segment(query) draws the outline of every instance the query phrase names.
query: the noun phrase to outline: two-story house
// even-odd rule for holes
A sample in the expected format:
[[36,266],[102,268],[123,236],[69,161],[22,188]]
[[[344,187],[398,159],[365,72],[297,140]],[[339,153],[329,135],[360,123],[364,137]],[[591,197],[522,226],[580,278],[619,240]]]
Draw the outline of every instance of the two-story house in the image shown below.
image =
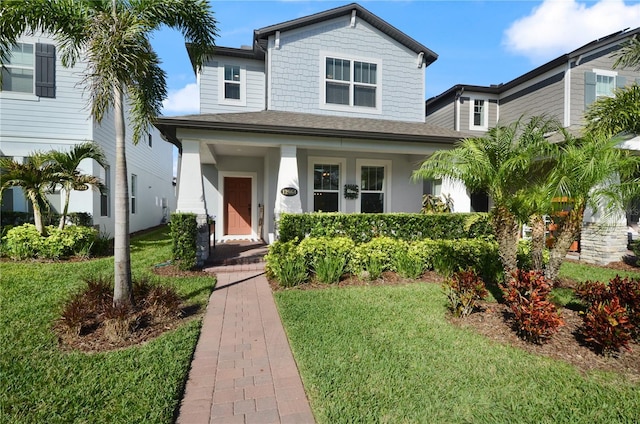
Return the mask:
[[[89,140],[97,142],[103,149],[110,166],[104,169],[92,160],[86,160],[81,165],[83,173],[100,176],[109,190],[104,195],[92,190],[71,192],[69,212],[89,212],[96,226],[106,234],[114,235],[115,134],[112,116],[107,115],[100,126],[91,116],[88,105],[88,98],[81,85],[84,63],[78,63],[73,69],[62,66],[60,55],[52,38],[41,34],[22,36],[12,49],[10,58],[3,65],[2,88],[0,92],[0,155],[14,158],[19,161],[26,161],[33,152],[55,150],[68,151],[73,145]],[[168,219],[170,211],[175,210],[175,189],[173,185],[173,146],[164,140],[157,129],[152,128],[148,137],[136,145],[131,144],[131,131],[127,132],[127,155],[131,201],[130,208],[130,226],[132,232],[158,225]],[[30,205],[19,188],[4,191],[2,201],[2,211],[29,211]],[[61,212],[64,197],[58,193],[50,196],[50,203],[54,210]]]
[[[636,69],[614,69],[615,55],[624,41],[640,35],[640,27],[632,30],[624,30],[591,42],[506,83],[488,86],[467,85],[459,84],[426,101],[426,123],[449,129],[481,135],[499,122],[506,124],[520,119],[538,115],[556,118],[575,135],[579,135],[585,111],[599,96],[612,96],[615,88],[634,83],[640,83],[640,72]],[[585,217],[585,225],[582,235],[582,258],[596,262],[609,262],[617,260],[626,252],[627,224],[634,226],[638,225],[638,210],[629,210],[626,217],[621,215],[615,224],[609,223],[606,231],[595,229],[602,218],[589,213]],[[636,137],[622,143],[621,147],[640,152],[640,138]],[[447,192],[449,188],[443,186],[442,191]]]
[[208,214],[216,217],[216,239],[240,238],[273,239],[278,214],[285,212],[339,211],[344,212],[416,212],[420,210],[424,184],[411,182],[411,175],[425,157],[438,149],[449,148],[465,134],[453,130],[426,124],[424,111],[425,69],[438,58],[432,51],[357,4],[351,4],[316,14],[255,30],[252,46],[240,48],[216,47],[199,75],[201,113],[197,115],[161,118],[156,124],[166,138],[180,148],[177,210],[197,213],[202,223]]

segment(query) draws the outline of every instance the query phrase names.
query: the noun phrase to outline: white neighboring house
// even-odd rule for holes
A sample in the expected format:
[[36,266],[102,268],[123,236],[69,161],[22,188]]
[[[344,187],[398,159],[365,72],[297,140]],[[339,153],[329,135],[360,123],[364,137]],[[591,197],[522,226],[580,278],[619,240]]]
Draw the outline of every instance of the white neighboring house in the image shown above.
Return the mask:
[[[160,118],[155,126],[180,149],[177,210],[198,213],[202,229],[207,215],[216,215],[216,239],[253,238],[274,239],[278,214],[284,212],[337,211],[351,213],[384,212],[419,212],[424,191],[423,184],[411,182],[411,175],[426,156],[439,149],[450,148],[464,133],[424,124],[425,69],[438,58],[431,50],[355,3],[253,31],[253,46],[241,48],[216,47],[198,76],[200,92],[200,115]],[[200,261],[208,256],[205,233],[201,243]]]
[[[105,170],[92,160],[86,160],[81,164],[82,172],[101,177],[109,190],[107,194],[101,196],[96,190],[72,191],[70,199],[69,212],[86,212],[92,215],[94,225],[110,236],[114,235],[115,175],[115,133],[112,116],[106,116],[100,125],[91,117],[86,95],[81,84],[83,64],[79,63],[73,69],[62,66],[59,53],[52,38],[42,35],[22,36],[13,51],[9,63],[4,64],[2,88],[0,92],[0,155],[25,162],[33,151],[70,150],[73,145],[89,140],[97,142],[105,152],[109,167]],[[173,184],[173,145],[163,140],[156,127],[152,127],[148,136],[135,146],[131,140],[132,131],[127,125],[127,142],[126,147],[130,200],[130,231],[134,232],[158,225],[166,221],[175,209],[175,192]],[[30,205],[18,187],[4,192],[1,211],[29,211]],[[58,193],[50,196],[51,205],[58,213],[62,210],[64,197]]]

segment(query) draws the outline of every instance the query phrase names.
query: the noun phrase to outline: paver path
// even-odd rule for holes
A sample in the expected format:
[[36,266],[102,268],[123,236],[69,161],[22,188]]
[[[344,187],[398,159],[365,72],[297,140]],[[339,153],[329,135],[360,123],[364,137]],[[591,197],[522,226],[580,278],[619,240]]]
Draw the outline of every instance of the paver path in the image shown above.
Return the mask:
[[214,423],[314,423],[314,419],[269,286],[265,276],[263,263],[216,267],[207,270],[217,274],[217,285],[210,299],[203,321],[203,325],[192,363],[177,422],[181,424]]

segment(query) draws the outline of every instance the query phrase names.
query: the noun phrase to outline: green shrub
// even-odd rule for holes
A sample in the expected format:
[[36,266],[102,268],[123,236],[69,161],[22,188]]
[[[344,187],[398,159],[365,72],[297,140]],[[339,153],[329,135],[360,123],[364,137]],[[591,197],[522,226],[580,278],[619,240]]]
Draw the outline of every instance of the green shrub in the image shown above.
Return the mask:
[[23,224],[23,225],[15,227],[9,230],[4,238],[7,256],[14,260],[23,260],[31,258],[35,258],[38,254],[43,238],[33,224]]
[[349,263],[349,270],[353,273],[357,275],[361,274],[367,267],[368,262],[374,257],[378,260],[383,271],[396,271],[394,258],[402,251],[407,249],[407,243],[403,241],[393,239],[389,237],[379,237],[367,242],[356,246],[351,252]]
[[317,237],[330,237],[345,236],[353,240],[356,244],[365,243],[379,237],[388,237],[408,241],[426,239],[452,239],[485,237],[493,237],[493,231],[487,214],[474,213],[462,214],[430,214],[406,213],[370,214],[321,213],[308,213],[306,214],[282,214],[279,223],[279,236],[281,241],[289,241],[294,239],[303,240],[306,236]]
[[411,279],[418,279],[423,273],[425,268],[424,263],[418,255],[412,251],[407,246],[406,250],[398,251],[395,257],[395,268],[400,276]]
[[172,240],[172,259],[180,270],[189,270],[193,268],[197,265],[197,215],[190,213],[175,213],[171,215],[170,228],[170,233]]
[[448,300],[448,306],[452,313],[457,317],[465,317],[471,314],[477,305],[477,301],[484,299],[488,296],[488,292],[482,279],[472,270],[455,272],[452,277],[444,282],[442,286],[445,294]]
[[344,272],[346,264],[346,255],[339,255],[335,253],[328,253],[328,254],[316,257],[313,263],[313,267],[317,280],[323,283],[337,283]]
[[308,266],[304,256],[298,252],[297,240],[293,240],[288,242],[277,241],[270,245],[268,253],[265,257],[266,264],[265,267],[268,277],[277,280],[280,285],[284,287],[292,287],[304,283],[308,277]]
[[366,276],[370,281],[374,281],[380,278],[384,269],[382,261],[378,256],[372,256],[367,259],[365,266],[366,268]]
[[3,240],[7,256],[15,260],[22,260],[31,258],[54,259],[66,258],[72,256],[87,257],[91,254],[93,246],[98,236],[98,232],[95,228],[70,225],[61,230],[52,226],[47,227],[47,238],[40,235],[33,224],[24,224],[21,226],[15,227],[9,230]]
[[308,237],[301,241],[296,248],[297,254],[303,257],[308,269],[316,262],[317,258],[331,255],[344,258],[346,260],[350,253],[355,247],[355,243],[350,239],[346,237]]

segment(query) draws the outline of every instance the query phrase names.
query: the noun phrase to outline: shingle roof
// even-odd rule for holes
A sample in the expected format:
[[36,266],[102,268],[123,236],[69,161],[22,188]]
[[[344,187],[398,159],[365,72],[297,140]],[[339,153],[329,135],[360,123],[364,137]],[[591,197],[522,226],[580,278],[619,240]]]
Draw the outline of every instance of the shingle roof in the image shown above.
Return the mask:
[[432,143],[451,145],[460,139],[472,135],[428,124],[377,119],[323,115],[278,111],[261,111],[257,112],[213,114],[204,114],[158,118],[154,124],[170,142],[180,147],[181,143],[176,137],[176,129],[181,128],[268,134],[295,135],[327,137]]

